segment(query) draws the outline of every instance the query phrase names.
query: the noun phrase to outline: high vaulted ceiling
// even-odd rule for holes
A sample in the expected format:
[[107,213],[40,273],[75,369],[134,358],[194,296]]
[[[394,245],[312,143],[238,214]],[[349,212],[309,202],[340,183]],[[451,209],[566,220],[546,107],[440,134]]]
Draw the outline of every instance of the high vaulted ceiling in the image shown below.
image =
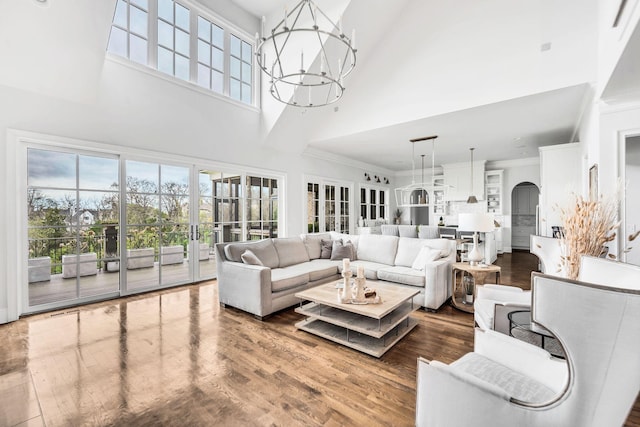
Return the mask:
[[[345,82],[347,89],[344,96],[338,103],[323,109],[303,110],[296,107],[281,108],[269,124],[267,143],[282,149],[303,150],[307,147],[366,162],[391,170],[406,170],[411,167],[411,138],[437,134],[436,164],[467,160],[469,147],[476,147],[476,159],[503,160],[538,156],[537,147],[574,141],[584,105],[591,95],[589,83],[595,80],[597,46],[596,27],[597,0],[570,0],[563,2],[528,0],[513,2],[505,0],[448,2],[433,0],[402,0],[391,2],[379,0],[343,0],[347,4],[343,17],[345,29],[356,28],[358,35],[358,66]],[[298,1],[268,0],[231,0],[257,17],[277,14],[286,7],[292,8]],[[416,146],[416,152],[431,153],[431,145]],[[263,91],[263,109],[273,105]],[[323,0],[315,0],[319,7],[323,8]]]

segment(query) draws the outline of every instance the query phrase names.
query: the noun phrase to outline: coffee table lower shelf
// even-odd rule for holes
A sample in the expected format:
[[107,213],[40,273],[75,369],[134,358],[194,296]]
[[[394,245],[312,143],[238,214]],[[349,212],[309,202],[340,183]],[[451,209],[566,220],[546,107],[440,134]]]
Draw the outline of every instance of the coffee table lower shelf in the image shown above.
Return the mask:
[[410,332],[419,323],[414,317],[408,317],[395,327],[379,338],[363,334],[338,325],[332,324],[316,318],[309,318],[294,324],[299,329],[370,355],[379,358],[395,344]]

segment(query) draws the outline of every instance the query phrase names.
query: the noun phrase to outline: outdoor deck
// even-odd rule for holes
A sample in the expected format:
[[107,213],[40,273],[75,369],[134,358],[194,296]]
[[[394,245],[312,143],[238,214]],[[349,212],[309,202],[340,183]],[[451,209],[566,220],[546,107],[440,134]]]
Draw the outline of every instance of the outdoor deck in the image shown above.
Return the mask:
[[[63,278],[63,274],[52,274],[50,280],[41,282],[29,283],[29,305],[33,307],[38,305],[117,292],[120,288],[120,271],[108,272],[104,269],[99,269],[96,275],[68,278]],[[126,270],[126,281],[128,290],[134,290],[151,289],[172,284],[186,283],[216,277],[216,265],[215,258],[211,257],[210,259],[199,261],[199,278],[190,279],[190,263],[187,258],[180,264],[159,265],[156,261],[153,267]],[[79,279],[79,296],[77,292],[77,283]]]

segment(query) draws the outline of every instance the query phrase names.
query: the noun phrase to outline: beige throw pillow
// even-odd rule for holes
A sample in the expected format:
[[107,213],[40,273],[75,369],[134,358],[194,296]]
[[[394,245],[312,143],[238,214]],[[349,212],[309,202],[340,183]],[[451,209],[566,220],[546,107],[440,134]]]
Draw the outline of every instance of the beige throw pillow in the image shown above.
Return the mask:
[[354,248],[351,242],[347,241],[345,244],[342,240],[335,240],[332,245],[331,260],[341,260],[347,258],[350,260],[354,260],[355,258],[354,254],[355,252]]
[[257,256],[252,251],[247,249],[242,253],[241,258],[244,264],[253,265],[263,266],[263,264]]

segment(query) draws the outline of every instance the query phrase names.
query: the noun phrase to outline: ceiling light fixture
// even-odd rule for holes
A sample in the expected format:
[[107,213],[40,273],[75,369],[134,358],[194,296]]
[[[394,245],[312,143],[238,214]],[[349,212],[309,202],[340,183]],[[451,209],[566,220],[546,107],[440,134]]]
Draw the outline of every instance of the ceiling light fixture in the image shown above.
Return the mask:
[[[436,190],[438,188],[446,192],[447,185],[436,185],[434,181],[435,157],[435,140],[438,136],[434,135],[420,138],[411,139],[412,147],[412,183],[408,185],[401,187],[395,189],[396,204],[398,207],[403,206],[407,207],[416,206],[424,206],[429,204],[429,197],[428,192]],[[424,154],[421,155],[422,161],[422,169],[421,182],[416,184],[415,177],[415,143],[432,140],[432,151],[431,155],[432,161],[432,167],[431,182],[425,182],[424,175]]]
[[474,148],[470,148],[471,164],[471,184],[470,189],[471,187],[471,193],[467,200],[468,205],[469,204],[478,203],[478,201],[473,191],[473,180],[474,182],[473,175],[473,154]]
[[269,33],[265,33],[265,18],[262,17],[262,35],[256,34],[256,58],[259,66],[270,78],[270,92],[275,99],[286,104],[298,107],[318,107],[336,102],[345,93],[344,79],[353,69],[356,62],[355,29],[349,39],[343,32],[341,19],[336,23],[320,10],[312,0],[301,0],[290,12],[285,8],[284,17]]

